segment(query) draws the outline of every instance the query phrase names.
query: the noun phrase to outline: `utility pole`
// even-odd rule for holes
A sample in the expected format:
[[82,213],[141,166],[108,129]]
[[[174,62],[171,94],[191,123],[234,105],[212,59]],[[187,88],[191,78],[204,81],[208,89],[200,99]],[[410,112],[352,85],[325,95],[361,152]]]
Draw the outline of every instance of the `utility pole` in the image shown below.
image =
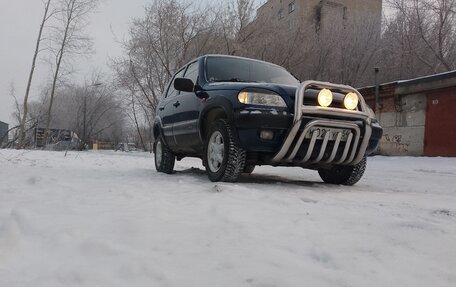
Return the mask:
[[377,114],[379,113],[381,108],[382,108],[380,103],[379,94],[379,88],[378,77],[379,69],[378,67],[374,67],[375,77],[375,111]]

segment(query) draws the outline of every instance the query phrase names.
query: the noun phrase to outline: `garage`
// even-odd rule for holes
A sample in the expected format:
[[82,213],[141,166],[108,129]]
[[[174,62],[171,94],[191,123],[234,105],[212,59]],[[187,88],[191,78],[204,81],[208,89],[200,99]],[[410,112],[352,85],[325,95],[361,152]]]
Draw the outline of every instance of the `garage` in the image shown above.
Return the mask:
[[378,86],[378,97],[375,96],[375,86],[358,89],[365,98],[367,103],[376,111],[376,115],[384,130],[378,153],[383,155],[394,156],[426,156],[435,157],[439,156],[450,157],[456,157],[456,71],[449,72],[408,80],[404,80],[382,84]]
[[426,122],[424,148],[424,156],[456,156],[456,121],[455,117],[456,97],[456,87],[448,88],[430,92],[427,95],[427,103]]

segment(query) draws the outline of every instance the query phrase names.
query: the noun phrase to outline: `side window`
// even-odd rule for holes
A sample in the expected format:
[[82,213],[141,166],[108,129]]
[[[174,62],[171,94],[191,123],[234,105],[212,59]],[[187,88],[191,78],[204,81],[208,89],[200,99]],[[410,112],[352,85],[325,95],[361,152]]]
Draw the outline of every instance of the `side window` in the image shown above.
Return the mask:
[[188,67],[184,77],[188,79],[191,79],[194,84],[196,85],[197,83],[199,72],[198,74],[199,68],[199,62],[195,62],[191,64]]
[[179,94],[179,91],[175,90],[174,87],[174,79],[178,78],[183,77],[183,76],[185,69],[183,69],[176,73],[175,75],[172,79],[172,80],[169,85],[168,90],[166,94],[166,98],[171,97],[173,97]]

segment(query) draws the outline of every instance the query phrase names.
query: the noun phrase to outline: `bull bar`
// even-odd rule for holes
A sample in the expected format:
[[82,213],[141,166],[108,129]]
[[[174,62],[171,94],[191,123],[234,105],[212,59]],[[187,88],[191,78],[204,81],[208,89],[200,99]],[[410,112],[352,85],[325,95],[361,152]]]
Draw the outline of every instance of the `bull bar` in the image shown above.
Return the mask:
[[[354,165],[360,162],[364,156],[372,133],[371,122],[368,112],[368,107],[363,97],[357,90],[350,86],[316,81],[306,81],[301,83],[296,91],[293,123],[287,135],[285,140],[277,154],[273,157],[272,162],[276,163],[285,162],[293,162],[297,160],[296,157],[305,139],[310,137],[310,141],[307,150],[303,159],[298,161],[302,164],[315,164],[320,163],[333,164]],[[346,93],[352,92],[357,94],[359,99],[359,109],[355,111],[337,108],[304,105],[305,91],[310,88],[321,89],[325,88]],[[322,141],[317,157],[309,162],[316,147],[318,132],[311,129],[316,127],[325,128],[342,128],[350,131],[346,139],[342,155],[336,159],[336,155],[340,145],[343,144],[341,131],[337,133],[335,139],[330,139],[330,132],[326,132]],[[315,115],[324,117],[329,115],[342,117],[347,120],[330,120],[318,119],[308,122],[302,130],[303,115]],[[323,160],[328,144],[330,140],[334,142],[333,148],[327,159]],[[353,120],[358,121],[360,120],[364,122],[364,135],[362,135],[359,126]],[[362,136],[362,141],[359,145],[359,143]]]

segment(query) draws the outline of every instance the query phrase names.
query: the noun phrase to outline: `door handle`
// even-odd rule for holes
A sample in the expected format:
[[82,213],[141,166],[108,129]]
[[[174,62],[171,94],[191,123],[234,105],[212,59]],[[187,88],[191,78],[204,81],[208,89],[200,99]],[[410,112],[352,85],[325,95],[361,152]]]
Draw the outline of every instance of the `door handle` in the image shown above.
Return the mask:
[[180,107],[180,103],[181,102],[177,101],[172,105],[177,108],[179,105]]

